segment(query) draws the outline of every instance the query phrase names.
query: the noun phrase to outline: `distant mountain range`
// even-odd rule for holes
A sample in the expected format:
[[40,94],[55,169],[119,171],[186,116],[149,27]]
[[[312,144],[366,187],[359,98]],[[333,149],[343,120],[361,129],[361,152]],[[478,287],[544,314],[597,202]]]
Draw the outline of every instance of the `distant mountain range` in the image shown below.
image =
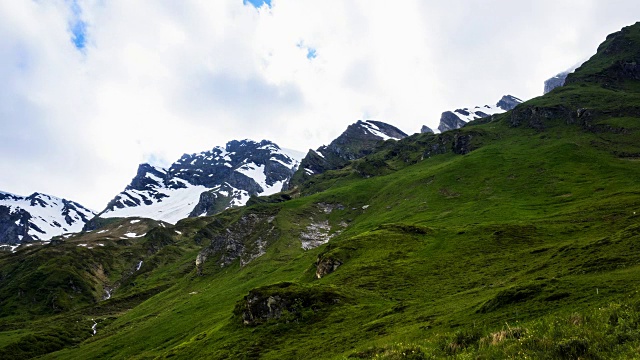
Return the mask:
[[[253,196],[267,196],[297,186],[315,175],[342,167],[353,160],[361,158],[371,153],[381,141],[402,139],[409,136],[401,130],[387,123],[371,120],[361,120],[348,126],[346,130],[329,144],[310,151],[305,155],[297,151],[282,149],[271,141],[234,140],[221,147],[195,154],[185,154],[166,169],[146,163],[139,165],[136,175],[125,189],[114,197],[102,211],[97,213],[75,202],[39,193],[26,197],[0,192],[0,243],[14,246],[23,242],[48,240],[56,236],[80,231],[95,216],[102,218],[139,217],[174,223],[184,218],[212,215],[232,207],[243,206]],[[443,113],[438,128],[439,132],[460,128],[470,121],[510,110],[522,102],[519,98],[506,94],[496,104],[462,108]],[[424,125],[421,132],[434,132]]]
[[109,202],[105,209],[97,213],[71,201],[37,193],[26,198],[6,193],[0,193],[0,244],[18,245],[22,242],[45,240],[66,233],[79,232],[96,215],[102,218],[140,217],[163,221],[174,224],[182,218],[212,215],[232,207],[243,206],[253,196],[268,196],[282,191],[314,174],[341,167],[350,161],[367,155],[380,141],[403,138],[408,135],[395,127],[379,121],[367,120],[354,123],[328,145],[308,152],[306,156],[300,152],[282,149],[273,142],[266,140],[258,142],[250,140],[230,141],[225,146],[195,154],[185,154],[166,169],[146,163],[139,165],[137,173],[129,185]]
[[44,194],[38,193],[25,197],[4,192],[0,192],[0,244],[9,245],[16,245],[22,242],[39,241],[45,241],[62,234],[79,232],[84,227],[85,223],[95,216],[95,212],[75,202],[68,200]]

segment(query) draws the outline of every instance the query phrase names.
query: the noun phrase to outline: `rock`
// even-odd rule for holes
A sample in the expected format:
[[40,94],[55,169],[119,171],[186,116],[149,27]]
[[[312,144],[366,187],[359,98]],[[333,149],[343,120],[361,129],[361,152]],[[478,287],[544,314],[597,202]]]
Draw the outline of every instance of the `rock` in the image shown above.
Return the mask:
[[73,233],[81,231],[87,222],[95,216],[94,212],[73,201],[35,192],[27,197],[0,192],[0,244],[16,245],[23,242],[44,241],[66,233]]
[[307,250],[315,248],[328,242],[336,234],[330,234],[331,228],[327,219],[326,221],[313,222],[307,226],[305,230],[300,233],[300,237],[301,245],[304,250]]
[[442,113],[439,124],[438,129],[441,133],[447,131],[460,128],[466,124],[466,122],[462,120],[459,116],[450,111],[447,111]]
[[[523,102],[522,100],[513,96],[509,95],[505,95],[497,102],[496,106],[500,108],[505,111],[508,111],[514,109],[515,107]],[[482,116],[484,117],[488,116],[487,114],[486,116]]]
[[420,132],[423,133],[429,133],[433,134],[434,132],[433,130],[425,125],[423,125]]
[[538,130],[543,130],[550,125],[550,121],[561,121],[570,124],[574,122],[574,117],[577,113],[562,105],[558,105],[556,106],[548,107],[526,106],[517,108],[511,113],[510,124],[513,127],[523,126],[532,128]]
[[333,290],[320,287],[304,287],[288,282],[252,289],[251,292],[235,305],[234,313],[246,326],[256,326],[272,320],[278,320],[282,322],[312,321],[317,313],[341,302],[342,297]]
[[316,278],[319,279],[333,272],[339,268],[343,263],[341,260],[329,257],[321,257],[319,256],[316,262]]
[[492,117],[493,115],[514,109],[518,105],[522,103],[522,100],[512,95],[504,95],[494,106],[490,105],[478,106],[466,108],[458,109],[454,111],[446,111],[442,113],[438,129],[441,133],[444,132],[460,128],[472,121],[479,119]]
[[549,79],[544,82],[544,94],[546,94],[558,87],[563,86],[568,75],[571,71],[566,71],[560,73]]
[[277,239],[279,233],[273,224],[274,216],[254,213],[246,213],[230,224],[223,225],[214,222],[197,233],[193,239],[197,242],[209,241],[209,245],[198,254],[195,261],[197,273],[203,276],[205,262],[213,261],[220,267],[228,266],[238,259],[240,262],[240,266],[244,266],[265,253],[267,246]]
[[351,161],[361,158],[369,154],[379,145],[380,141],[392,139],[397,140],[402,139],[408,135],[403,132],[394,126],[378,121],[368,120],[366,121],[360,121],[348,126],[346,130],[337,138],[332,141],[328,146],[323,146],[315,150],[310,150],[300,164],[299,168],[290,181],[289,187],[291,188],[305,181],[314,175],[320,174],[326,171],[338,169],[343,167]]

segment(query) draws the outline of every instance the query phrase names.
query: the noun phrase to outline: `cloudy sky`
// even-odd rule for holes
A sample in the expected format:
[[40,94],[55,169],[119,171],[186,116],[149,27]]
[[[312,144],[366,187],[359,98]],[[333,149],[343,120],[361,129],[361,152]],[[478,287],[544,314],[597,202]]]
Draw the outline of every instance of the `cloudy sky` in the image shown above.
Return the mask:
[[527,99],[541,95],[544,80],[590,57],[607,34],[640,20],[639,0],[542,0],[532,1],[466,0],[431,1],[417,0],[273,0],[167,1],[93,0],[0,0],[0,140],[0,190],[25,195],[37,191],[70,198],[98,211],[129,183],[141,161],[168,165],[183,154],[204,151],[233,139],[270,139],[281,146],[302,151],[328,143],[357,119],[375,119],[391,123],[412,134],[425,124],[436,128],[441,112],[459,107],[495,103],[504,93]]

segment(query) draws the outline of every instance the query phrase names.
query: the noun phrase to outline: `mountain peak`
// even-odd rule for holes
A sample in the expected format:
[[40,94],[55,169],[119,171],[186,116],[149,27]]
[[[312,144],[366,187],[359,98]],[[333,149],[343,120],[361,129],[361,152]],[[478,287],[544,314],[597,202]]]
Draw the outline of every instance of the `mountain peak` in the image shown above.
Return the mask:
[[438,130],[441,132],[460,128],[469,122],[478,119],[505,112],[513,109],[519,104],[523,102],[521,99],[511,95],[505,95],[494,105],[487,105],[470,107],[459,109],[452,111],[446,111],[442,113]]
[[372,120],[359,120],[348,126],[345,131],[328,145],[319,147],[317,150],[310,150],[300,163],[300,167],[290,182],[292,186],[302,182],[310,176],[345,166],[348,162],[365,156],[373,151],[380,141],[393,140],[399,140],[408,136],[406,133],[392,125],[380,121]]
[[511,110],[524,101],[514,96],[510,95],[504,95],[495,105],[505,111],[507,111]]
[[95,216],[95,212],[73,201],[37,192],[25,197],[4,192],[0,192],[0,244],[7,244],[14,245],[24,242],[41,240],[45,241],[62,234],[81,231],[85,223]]
[[203,152],[183,155],[166,170],[147,164],[139,165],[137,174],[129,185],[108,204],[100,217],[123,217],[138,216],[174,223],[189,216],[210,215],[230,207],[244,205],[251,195],[269,195],[280,191],[296,170],[299,162],[285,152],[276,144],[268,140],[255,141],[248,139],[228,141],[223,148],[219,146]]
[[620,88],[622,84],[628,80],[640,80],[640,22],[636,22],[634,25],[623,27],[620,31],[610,34],[603,43],[599,46],[596,54],[566,77],[565,84],[570,84],[584,82],[593,82],[598,83],[610,88]]

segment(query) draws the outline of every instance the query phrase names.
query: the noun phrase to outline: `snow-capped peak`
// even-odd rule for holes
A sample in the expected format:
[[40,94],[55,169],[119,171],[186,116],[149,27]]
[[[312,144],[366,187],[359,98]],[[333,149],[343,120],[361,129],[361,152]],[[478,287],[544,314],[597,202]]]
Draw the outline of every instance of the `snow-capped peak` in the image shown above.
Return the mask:
[[125,190],[114,198],[99,216],[106,217],[119,217],[140,216],[174,223],[185,217],[212,213],[228,207],[244,205],[251,195],[269,195],[281,191],[299,165],[300,160],[289,151],[283,150],[276,144],[267,140],[257,141],[246,139],[230,141],[223,147],[217,146],[209,150],[193,154],[185,154],[165,170],[146,164],[140,165],[136,176]]
[[95,216],[95,212],[75,202],[49,195],[36,192],[26,197],[5,192],[0,192],[0,243],[9,244],[15,244],[25,241],[48,240],[55,236],[81,231],[87,221]]

